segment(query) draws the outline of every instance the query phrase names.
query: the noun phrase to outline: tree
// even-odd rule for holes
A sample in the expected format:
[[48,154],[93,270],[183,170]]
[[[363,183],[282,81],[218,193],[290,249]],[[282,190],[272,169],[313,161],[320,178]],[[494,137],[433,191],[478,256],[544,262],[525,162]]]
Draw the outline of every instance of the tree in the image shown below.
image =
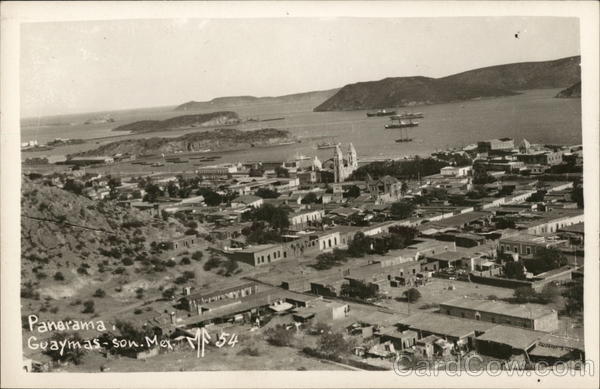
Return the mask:
[[406,182],[402,182],[400,190],[401,195],[403,196],[407,193],[409,188],[408,189],[408,184]]
[[559,250],[555,248],[541,248],[537,249],[533,258],[523,260],[524,264],[528,271],[537,274],[558,268],[566,265],[568,261],[565,255]]
[[191,264],[190,258],[188,257],[183,257],[180,262],[181,265],[187,265]]
[[538,191],[527,198],[526,201],[531,202],[540,202],[544,201],[546,191],[542,190],[538,190]]
[[580,208],[584,208],[584,198],[583,187],[579,185],[576,185],[573,189],[571,195],[572,200],[576,202],[579,209]]
[[320,254],[316,257],[317,263],[311,266],[318,270],[326,270],[339,265],[347,261],[347,255],[346,251],[335,248],[332,253],[324,253]]
[[407,300],[409,303],[413,303],[417,301],[417,300],[421,298],[421,294],[416,288],[412,288],[407,290],[403,293],[403,295]]
[[294,336],[293,332],[285,328],[285,326],[279,324],[274,327],[268,328],[265,332],[266,339],[269,344],[276,346],[283,347],[287,346],[291,346],[293,342]]
[[281,166],[279,166],[275,168],[275,170],[276,176],[280,178],[289,178],[289,170]]
[[371,245],[371,238],[366,236],[361,232],[357,232],[354,236],[348,245],[348,254],[354,257],[361,257],[370,251]]
[[218,193],[208,188],[200,188],[197,192],[197,194],[203,196],[204,198],[204,202],[209,206],[216,206],[220,205],[223,201],[223,197]]
[[255,221],[264,221],[270,224],[271,227],[280,231],[289,227],[289,221],[288,217],[289,213],[289,208],[285,207],[277,207],[271,204],[263,204],[263,205],[244,214],[247,219]]
[[380,238],[382,237],[373,238],[371,241],[372,249],[371,251],[376,254],[381,255],[382,255],[386,254],[389,250],[390,237],[388,236],[389,237]]
[[474,185],[483,185],[489,183],[495,182],[496,180],[495,178],[487,173],[487,168],[484,166],[480,164],[475,164],[473,167],[473,181],[472,181]]
[[225,272],[225,276],[228,277],[238,270],[238,264],[236,260],[229,258],[224,264]]
[[514,289],[513,300],[518,303],[527,303],[531,302],[536,301],[538,297],[536,292],[532,288],[525,286]]
[[255,195],[264,199],[278,198],[281,194],[275,190],[273,190],[266,188],[259,188],[255,193]]
[[111,199],[115,199],[119,197],[118,187],[121,186],[121,182],[120,178],[116,177],[110,177],[109,175],[108,185],[110,189],[109,198]]
[[345,339],[341,333],[334,332],[328,331],[324,331],[320,336],[318,343],[318,348],[320,352],[328,357],[333,358],[337,358],[341,355],[347,354],[352,351],[352,344]]
[[246,236],[246,242],[249,244],[262,244],[277,243],[282,241],[281,234],[276,231],[269,228],[268,227],[265,222],[261,221],[254,222],[251,226],[247,227],[242,230],[242,234]]
[[82,313],[94,313],[95,309],[95,304],[93,300],[88,300],[83,303],[84,307],[84,311],[83,309]]
[[162,295],[163,298],[169,300],[173,299],[174,298],[176,293],[176,288],[174,287],[173,287],[163,290]]
[[177,197],[177,196],[179,189],[175,183],[176,182],[170,181],[167,185],[167,190],[169,197]]
[[102,289],[101,288],[97,289],[93,295],[93,297],[102,298],[106,296],[106,292]]
[[57,272],[55,273],[53,278],[57,281],[63,281],[65,279],[63,274],[61,273],[63,272]]
[[157,201],[159,197],[163,195],[162,191],[158,185],[152,183],[148,183],[144,189],[145,189],[146,194],[144,198],[146,202],[155,202]]
[[418,233],[418,230],[412,227],[404,226],[393,226],[389,228],[389,232],[391,236],[391,239],[389,245],[389,249],[400,249],[404,248],[410,244],[414,240]]
[[262,177],[264,174],[264,169],[263,169],[259,167],[252,167],[249,171],[249,176],[252,177]]
[[181,198],[189,198],[192,193],[192,188],[188,186],[184,187],[182,187],[177,191],[177,195]]
[[203,257],[203,252],[201,251],[197,251],[192,254],[192,259],[196,261],[200,261]]
[[67,179],[64,185],[63,184],[63,189],[69,191],[78,195],[81,195],[84,188],[84,186],[81,182],[73,180],[74,179]]
[[311,204],[318,203],[319,200],[317,196],[314,192],[310,192],[301,200],[302,204]]
[[64,348],[58,347],[49,347],[43,351],[44,354],[49,356],[53,361],[57,361],[65,363],[72,363],[76,365],[80,364],[85,353],[84,345],[85,341],[76,333],[65,333],[57,332],[50,338],[51,344],[55,342],[59,345],[62,344],[66,344],[70,347],[65,346]]
[[213,256],[208,261],[204,263],[203,268],[205,271],[209,271],[214,268],[219,267],[221,263],[221,259],[219,257]]
[[349,187],[345,194],[345,197],[354,198],[356,198],[360,196],[361,192],[359,187],[355,185],[353,185]]
[[119,177],[115,177],[109,176],[108,185],[111,189],[121,186],[121,180]]
[[393,203],[390,210],[393,217],[397,219],[404,219],[412,216],[415,207],[413,203],[403,200],[398,202]]
[[523,280],[526,278],[525,273],[525,269],[522,263],[517,261],[510,261],[512,262],[507,262],[504,266],[504,272],[507,278],[515,279],[519,280]]
[[439,200],[446,200],[448,197],[448,193],[445,189],[441,188],[432,188],[428,191],[428,195]]

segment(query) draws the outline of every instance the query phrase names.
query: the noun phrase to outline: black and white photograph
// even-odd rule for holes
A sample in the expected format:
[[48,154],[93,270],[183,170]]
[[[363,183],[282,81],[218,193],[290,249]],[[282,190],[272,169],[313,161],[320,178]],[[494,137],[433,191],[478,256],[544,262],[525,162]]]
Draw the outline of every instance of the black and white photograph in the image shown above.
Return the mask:
[[[12,360],[12,371],[40,381],[55,374],[92,373],[79,387],[115,373],[167,373],[165,380],[185,372],[290,372],[307,378],[341,372],[358,377],[376,373],[399,385],[414,373],[489,376],[491,388],[504,383],[493,374],[514,375],[541,385],[554,373],[588,388],[598,369],[598,215],[598,49],[585,51],[584,12],[598,16],[597,3],[585,2],[571,14],[514,13],[468,14],[471,2],[463,2],[464,11],[434,17],[422,12],[402,14],[403,3],[372,5],[382,13],[348,16],[342,12],[303,14],[302,3],[252,16],[220,17],[232,4],[216,13],[192,11],[161,14],[162,2],[155,2],[156,16],[69,17],[50,20],[20,18],[13,58],[18,73],[10,79],[19,92],[3,84],[3,97],[12,98],[15,119],[1,130],[18,147],[2,168],[3,284],[10,276],[11,322],[16,331],[10,340],[20,351],[1,356]],[[255,375],[241,386],[261,386],[260,375]],[[116,386],[135,385],[122,375]]]

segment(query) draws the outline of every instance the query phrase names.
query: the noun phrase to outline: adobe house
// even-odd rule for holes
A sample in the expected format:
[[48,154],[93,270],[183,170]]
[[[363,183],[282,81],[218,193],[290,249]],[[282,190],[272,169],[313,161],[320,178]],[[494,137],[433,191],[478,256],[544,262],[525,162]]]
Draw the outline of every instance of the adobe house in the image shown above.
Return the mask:
[[188,235],[178,238],[174,239],[165,243],[167,249],[172,250],[179,250],[191,248],[200,243],[200,238],[195,235]]
[[237,299],[258,293],[258,285],[253,282],[242,282],[226,287],[215,287],[203,290],[196,293],[191,293],[191,288],[184,288],[184,292],[186,295],[180,299],[182,306],[190,312],[200,314],[202,305],[208,303],[220,300],[231,299]]

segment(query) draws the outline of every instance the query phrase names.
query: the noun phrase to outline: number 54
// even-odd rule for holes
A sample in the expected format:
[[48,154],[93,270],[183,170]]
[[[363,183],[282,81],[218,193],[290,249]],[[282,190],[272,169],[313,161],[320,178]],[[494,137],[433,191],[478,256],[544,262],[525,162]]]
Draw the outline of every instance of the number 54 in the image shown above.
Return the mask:
[[[219,338],[215,344],[218,348],[222,347],[226,344],[230,345],[230,347],[234,347],[237,342],[238,342],[238,338],[237,334],[231,334],[224,332],[222,332]],[[229,336],[229,340],[227,339]]]

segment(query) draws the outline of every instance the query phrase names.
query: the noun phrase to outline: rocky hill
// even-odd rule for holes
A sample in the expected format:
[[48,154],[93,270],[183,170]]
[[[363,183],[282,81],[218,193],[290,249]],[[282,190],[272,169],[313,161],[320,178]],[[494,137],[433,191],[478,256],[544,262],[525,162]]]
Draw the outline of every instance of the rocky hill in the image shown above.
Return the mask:
[[314,109],[316,111],[337,111],[367,109],[410,106],[414,105],[433,104],[472,99],[483,97],[494,97],[512,95],[516,93],[508,90],[484,86],[470,86],[446,80],[441,80],[425,77],[404,77],[400,78],[387,78],[379,81],[358,83],[343,87],[337,94]]
[[506,96],[516,94],[519,90],[564,87],[571,85],[580,79],[580,56],[550,61],[518,63],[481,68],[441,78],[417,77],[406,77],[388,78],[378,81],[356,83],[344,86],[337,93],[314,109],[316,111],[353,110],[398,107],[426,104],[442,103],[480,98]]
[[288,131],[270,128],[248,131],[242,131],[235,129],[228,128],[187,134],[179,137],[171,138],[164,138],[156,137],[144,139],[131,139],[115,141],[101,146],[95,149],[71,155],[69,156],[86,156],[113,155],[118,153],[143,154],[152,154],[161,153],[170,154],[178,152],[191,152],[209,149],[213,151],[223,151],[273,145],[295,141],[295,138],[291,137]]
[[[72,296],[91,283],[101,283],[131,272],[149,259],[149,247],[151,242],[166,240],[183,234],[186,228],[176,220],[164,221],[131,208],[124,208],[111,201],[98,202],[56,187],[47,186],[24,177],[22,185],[21,215],[22,281],[25,286],[25,298],[31,298],[33,294],[38,293],[56,298]],[[122,272],[116,268],[123,268]]]
[[197,111],[213,109],[222,109],[239,106],[243,106],[267,104],[286,104],[295,103],[299,104],[306,103],[310,103],[317,104],[333,96],[340,88],[335,89],[309,92],[272,97],[239,96],[221,97],[202,102],[192,101],[176,106],[175,111]]
[[463,84],[470,85],[485,85],[512,90],[542,89],[549,88],[563,88],[571,85],[580,80],[580,56],[574,56],[551,61],[529,62],[501,65],[472,70],[442,78]]
[[114,128],[113,131],[126,131],[136,133],[141,133],[173,130],[194,127],[208,127],[239,124],[240,120],[236,112],[229,111],[220,111],[211,113],[179,116],[160,121],[158,120],[147,120],[139,121],[127,124]]
[[559,92],[555,97],[560,98],[581,98],[581,82],[577,82],[577,83]]

